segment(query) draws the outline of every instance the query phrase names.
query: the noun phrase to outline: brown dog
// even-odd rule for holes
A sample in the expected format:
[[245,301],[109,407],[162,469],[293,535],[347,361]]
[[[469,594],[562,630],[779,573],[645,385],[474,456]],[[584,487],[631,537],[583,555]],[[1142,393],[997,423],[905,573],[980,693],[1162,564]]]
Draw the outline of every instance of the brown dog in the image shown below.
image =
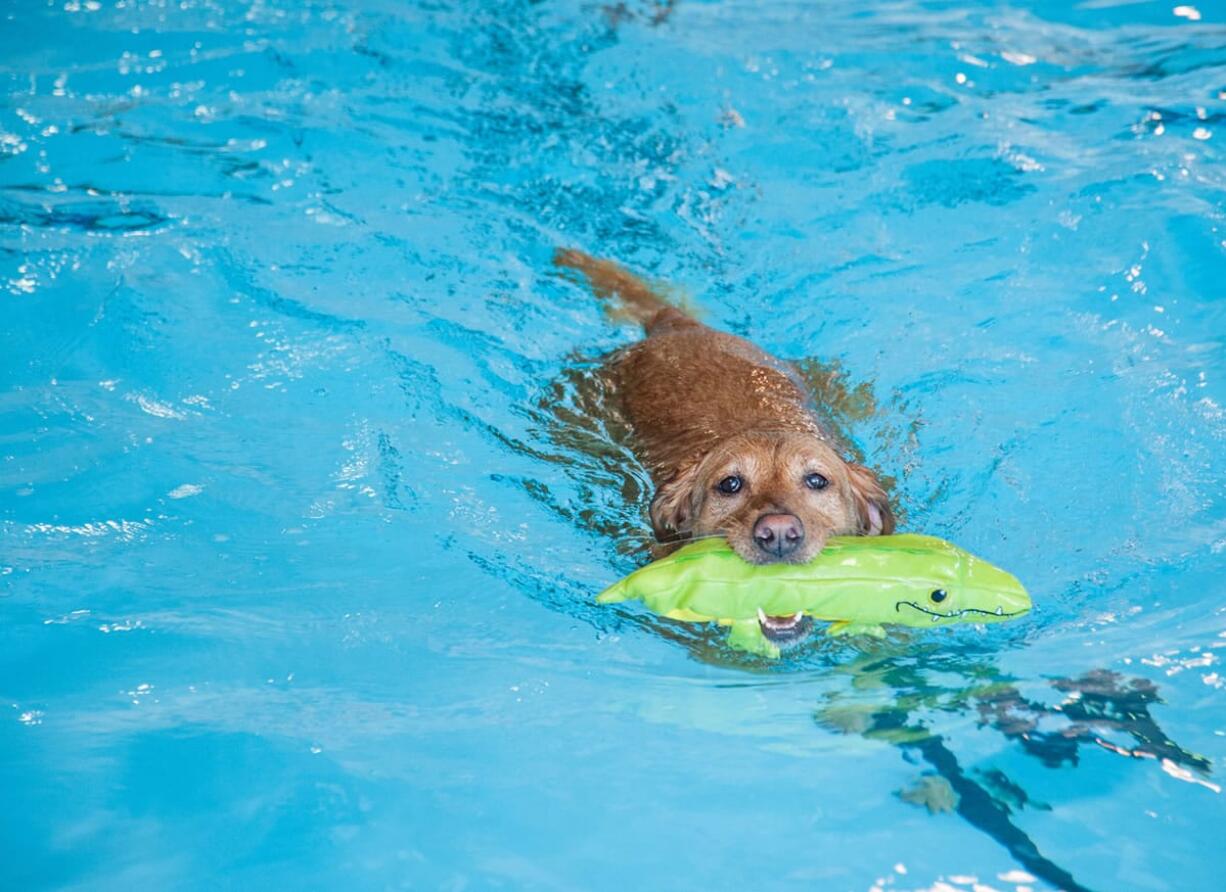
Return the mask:
[[891,533],[895,527],[887,496],[873,474],[861,465],[845,461],[832,446],[832,437],[819,421],[811,397],[794,369],[741,338],[714,330],[668,304],[639,279],[617,265],[573,250],[558,250],[554,263],[583,273],[599,297],[619,297],[629,315],[643,325],[647,337],[611,357],[609,371],[624,414],[634,433],[634,447],[658,487],[649,511],[657,540],[668,542],[721,534],[742,558],[752,563],[805,562],[818,553],[830,535]]

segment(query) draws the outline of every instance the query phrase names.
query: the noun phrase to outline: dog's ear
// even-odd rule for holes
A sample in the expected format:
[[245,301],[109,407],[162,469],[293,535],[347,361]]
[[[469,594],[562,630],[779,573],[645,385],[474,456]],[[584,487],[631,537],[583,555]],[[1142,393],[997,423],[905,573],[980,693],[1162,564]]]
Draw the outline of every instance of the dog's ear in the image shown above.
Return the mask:
[[873,473],[863,466],[855,463],[847,462],[847,468],[850,478],[852,493],[856,506],[862,535],[873,535],[892,534],[895,529],[895,520],[889,504],[888,497]]
[[697,475],[698,465],[696,463],[681,469],[658,488],[652,500],[649,512],[653,531],[658,541],[663,542],[675,541],[686,536],[690,529],[692,506],[692,491]]

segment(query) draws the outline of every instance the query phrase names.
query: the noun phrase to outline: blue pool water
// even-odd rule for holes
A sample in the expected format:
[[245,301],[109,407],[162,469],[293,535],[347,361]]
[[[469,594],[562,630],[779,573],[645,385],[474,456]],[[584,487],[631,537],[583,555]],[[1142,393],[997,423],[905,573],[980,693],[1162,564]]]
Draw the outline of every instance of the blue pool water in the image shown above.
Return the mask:
[[[1204,890],[1221,887],[1226,793],[1226,414],[1226,9],[1204,0],[977,3],[539,2],[409,4],[390,0],[9,0],[0,22],[0,889],[441,889]],[[592,592],[645,560],[647,477],[588,405],[583,372],[634,335],[548,264],[558,244],[616,258],[674,287],[711,321],[789,358],[822,360],[850,393],[839,419],[869,463],[891,478],[905,528],[949,537],[1019,574],[1038,608],[1017,624],[905,634],[863,645],[817,642],[775,665],[738,658],[704,634],[681,638],[631,610],[595,607]]]

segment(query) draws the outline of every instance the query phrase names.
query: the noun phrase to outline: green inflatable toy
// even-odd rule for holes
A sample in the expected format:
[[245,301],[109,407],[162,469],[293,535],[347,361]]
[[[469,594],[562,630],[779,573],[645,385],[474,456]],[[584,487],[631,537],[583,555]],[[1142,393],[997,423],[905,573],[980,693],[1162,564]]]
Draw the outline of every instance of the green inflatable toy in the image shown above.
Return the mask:
[[716,622],[729,628],[728,643],[736,649],[771,657],[779,656],[779,646],[762,631],[776,617],[789,618],[783,622],[796,626],[806,617],[830,623],[827,634],[867,634],[884,637],[883,624],[894,624],[917,627],[1002,621],[1025,614],[1032,606],[1026,590],[1014,576],[939,538],[910,534],[869,537],[832,537],[819,555],[807,564],[750,564],[738,557],[721,537],[696,541],[630,574],[597,596],[600,604],[638,599],[659,616],[687,622]]

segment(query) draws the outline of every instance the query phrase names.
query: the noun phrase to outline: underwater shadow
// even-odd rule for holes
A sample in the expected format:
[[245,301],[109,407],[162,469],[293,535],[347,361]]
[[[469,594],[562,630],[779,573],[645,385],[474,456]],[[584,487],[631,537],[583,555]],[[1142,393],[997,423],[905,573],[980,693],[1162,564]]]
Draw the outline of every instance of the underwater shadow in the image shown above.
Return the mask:
[[[903,800],[927,807],[930,812],[951,811],[1001,845],[1016,862],[1036,877],[1066,892],[1091,892],[1071,872],[1044,855],[1033,839],[1013,821],[1013,814],[1024,809],[1050,811],[1052,807],[1036,799],[998,768],[967,768],[958,757],[954,742],[931,728],[934,716],[975,714],[978,727],[994,730],[1024,755],[1053,770],[1077,766],[1086,746],[1127,758],[1157,760],[1168,773],[1209,785],[1211,761],[1180,746],[1165,733],[1149,710],[1162,701],[1157,686],[1147,679],[1125,676],[1107,669],[1094,669],[1074,678],[1057,677],[1046,680],[1063,699],[1051,705],[1024,696],[1014,679],[1001,671],[989,654],[952,653],[930,646],[905,653],[864,654],[835,670],[850,676],[852,690],[876,687],[887,696],[885,703],[870,705],[848,699],[848,692],[829,693],[814,713],[814,721],[824,729],[892,743],[908,758],[927,764],[928,769],[915,786],[897,793]],[[961,678],[965,685],[933,681],[936,676]]]
[[[932,814],[951,812],[993,840],[1033,876],[1065,892],[1095,892],[1047,855],[1013,817],[1020,811],[1052,811],[1052,806],[1030,795],[1024,787],[998,767],[968,767],[959,756],[956,740],[933,729],[942,716],[975,716],[977,728],[997,731],[1006,747],[1052,770],[1076,768],[1087,749],[1133,760],[1154,760],[1169,775],[1219,791],[1221,786],[1211,780],[1212,762],[1180,745],[1164,731],[1150,710],[1163,702],[1157,685],[1145,678],[1126,676],[1108,669],[1093,669],[1075,677],[1053,677],[1045,680],[1061,700],[1050,705],[1023,695],[1017,680],[996,666],[993,652],[918,643],[919,636],[905,630],[892,632],[889,641],[817,638],[778,661],[733,651],[724,642],[724,631],[713,626],[676,622],[648,615],[634,615],[629,621],[685,648],[696,662],[763,676],[813,672],[847,681],[836,691],[826,692],[812,714],[821,730],[892,744],[908,762],[927,766],[915,784],[894,794],[904,801],[926,808]],[[880,702],[864,703],[866,693],[876,696]]]

